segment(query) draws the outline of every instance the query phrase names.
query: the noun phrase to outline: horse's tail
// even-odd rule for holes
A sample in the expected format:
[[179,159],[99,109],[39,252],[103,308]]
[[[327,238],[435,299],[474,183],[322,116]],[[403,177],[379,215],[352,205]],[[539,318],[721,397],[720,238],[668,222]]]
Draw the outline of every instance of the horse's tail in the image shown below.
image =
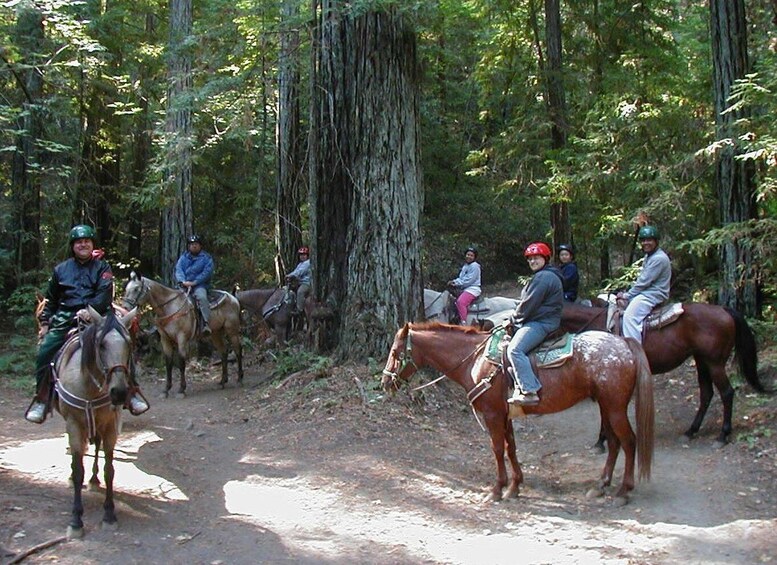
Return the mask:
[[638,474],[639,480],[650,480],[654,446],[655,411],[653,377],[646,355],[641,345],[635,339],[627,338],[627,343],[631,351],[636,367],[636,398],[635,403],[638,464],[639,469]]
[[740,371],[750,385],[758,392],[766,392],[765,388],[759,379],[757,368],[757,350],[755,337],[751,329],[744,316],[739,312],[728,307],[723,307],[733,319],[735,323],[735,340],[736,356],[739,366]]

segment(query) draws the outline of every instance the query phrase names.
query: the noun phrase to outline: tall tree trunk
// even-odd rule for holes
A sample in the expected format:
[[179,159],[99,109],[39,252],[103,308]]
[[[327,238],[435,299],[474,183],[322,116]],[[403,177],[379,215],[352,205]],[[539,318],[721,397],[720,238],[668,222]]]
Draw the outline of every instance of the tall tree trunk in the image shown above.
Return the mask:
[[[717,141],[726,141],[718,157],[715,179],[722,225],[744,222],[757,217],[757,209],[755,195],[755,169],[752,160],[744,161],[736,158],[741,152],[736,137],[735,122],[749,116],[746,108],[725,114],[734,81],[745,77],[749,70],[747,43],[747,29],[744,0],[710,0],[710,21],[716,130]],[[741,311],[749,316],[760,315],[760,309],[752,251],[742,242],[733,239],[722,246],[720,257],[721,271],[720,303]]]
[[321,295],[340,313],[336,324],[341,358],[383,357],[398,326],[417,317],[421,306],[421,287],[419,225],[422,201],[418,125],[418,73],[415,35],[397,12],[370,12],[353,18],[344,12],[347,3],[342,0],[321,0],[317,70],[319,74],[315,101],[318,148],[311,169],[311,197],[316,256],[314,278]]
[[300,135],[300,113],[299,90],[300,84],[299,61],[299,30],[296,28],[299,14],[298,0],[284,0],[282,4],[282,26],[280,40],[277,131],[278,170],[276,214],[276,243],[279,255],[279,277],[283,277],[296,264],[297,250],[302,243],[301,208],[307,195],[303,191],[303,174]]
[[192,78],[191,70],[192,62],[192,0],[170,0],[170,26],[167,116],[165,129],[166,139],[166,169],[163,180],[163,191],[167,204],[161,215],[160,236],[160,261],[159,270],[162,280],[168,284],[172,284],[176,260],[186,248],[185,237],[193,232],[192,191],[192,142],[191,138],[192,104],[191,100]]
[[43,88],[43,81],[38,61],[43,51],[44,30],[42,13],[30,2],[24,2],[18,8],[15,41],[23,57],[25,70],[15,75],[24,97],[23,110],[17,124],[18,131],[17,144],[12,163],[11,183],[15,206],[14,236],[15,270],[14,285],[30,282],[25,280],[26,273],[34,276],[41,266],[40,225],[41,204],[40,180],[33,171],[39,162],[38,141],[42,134],[41,100]]
[[[547,66],[545,74],[548,97],[548,109],[551,125],[551,146],[558,155],[567,143],[568,129],[563,78],[561,18],[560,11],[560,0],[545,0],[545,33],[547,48]],[[568,204],[568,194],[555,194],[551,204],[550,218],[553,235],[553,250],[561,243],[572,243]]]

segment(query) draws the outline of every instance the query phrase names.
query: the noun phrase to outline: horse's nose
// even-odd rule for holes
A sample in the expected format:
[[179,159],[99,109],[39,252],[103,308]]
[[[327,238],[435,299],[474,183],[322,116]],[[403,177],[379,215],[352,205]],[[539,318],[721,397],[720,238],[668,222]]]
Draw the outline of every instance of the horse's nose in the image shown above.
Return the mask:
[[128,394],[128,389],[123,379],[119,379],[116,383],[111,385],[109,391],[110,398],[113,405],[122,405],[126,402]]

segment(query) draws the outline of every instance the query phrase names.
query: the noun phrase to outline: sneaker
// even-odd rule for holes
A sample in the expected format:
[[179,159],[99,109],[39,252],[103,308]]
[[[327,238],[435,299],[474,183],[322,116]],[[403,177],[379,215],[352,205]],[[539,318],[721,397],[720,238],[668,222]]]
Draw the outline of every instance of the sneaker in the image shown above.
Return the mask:
[[129,402],[129,408],[131,413],[136,416],[141,414],[145,412],[149,409],[149,405],[139,396],[132,396]]
[[207,337],[211,335],[211,330],[208,324],[203,325],[202,334],[203,337]]
[[45,420],[46,414],[46,404],[37,400],[29,409],[25,415],[25,418],[29,421],[33,423],[41,424]]
[[517,389],[512,396],[508,401],[508,403],[521,405],[525,406],[530,405],[534,405],[538,404],[540,400],[538,396],[537,392],[532,392],[524,393]]

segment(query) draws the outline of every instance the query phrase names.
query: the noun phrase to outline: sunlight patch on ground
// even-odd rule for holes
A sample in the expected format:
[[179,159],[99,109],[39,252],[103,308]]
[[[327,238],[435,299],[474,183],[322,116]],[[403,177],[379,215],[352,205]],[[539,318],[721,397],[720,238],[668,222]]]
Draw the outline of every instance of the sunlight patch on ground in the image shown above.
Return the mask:
[[[160,500],[189,500],[177,486],[163,478],[143,472],[135,464],[138,452],[143,445],[163,440],[156,433],[147,431],[137,433],[121,435],[114,452],[114,489],[150,497]],[[71,459],[68,453],[67,434],[56,437],[26,442],[14,447],[0,449],[0,467],[29,475],[36,481],[67,483],[70,475]],[[84,458],[86,482],[91,475],[94,447],[89,446],[89,456]],[[101,451],[100,470],[100,479],[103,483],[103,460]]]
[[500,525],[500,531],[471,531],[452,526],[420,513],[392,507],[383,508],[380,501],[348,501],[335,489],[315,487],[302,478],[282,479],[252,476],[243,481],[231,481],[224,486],[225,504],[228,511],[275,533],[289,545],[303,551],[314,550],[329,558],[346,557],[350,548],[366,544],[375,544],[375,551],[383,554],[397,548],[419,559],[431,559],[448,563],[473,564],[514,564],[518,555],[520,562],[531,563],[626,563],[625,559],[609,558],[602,551],[602,546],[610,546],[610,553],[617,553],[606,536],[613,536],[616,532],[610,531],[602,536],[592,536],[590,530],[582,532],[578,521],[570,527],[567,520],[543,517],[541,522],[530,521]]

